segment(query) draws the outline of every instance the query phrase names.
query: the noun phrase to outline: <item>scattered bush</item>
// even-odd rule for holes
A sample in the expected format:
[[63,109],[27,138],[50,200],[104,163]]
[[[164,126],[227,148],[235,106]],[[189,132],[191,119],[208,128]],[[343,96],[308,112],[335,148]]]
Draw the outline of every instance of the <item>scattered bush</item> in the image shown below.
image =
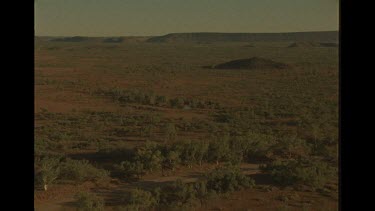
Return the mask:
[[138,161],[134,162],[124,161],[119,165],[115,165],[115,169],[120,172],[121,176],[132,179],[135,178],[140,179],[145,173],[144,167],[142,163]]
[[61,168],[61,176],[62,178],[79,182],[90,180],[95,181],[99,181],[97,180],[103,179],[109,176],[109,172],[105,170],[101,169],[99,169],[90,164],[89,161],[85,160],[77,160],[67,159],[65,163],[64,162]]
[[166,140],[168,140],[170,142],[175,140],[177,135],[177,132],[176,127],[174,123],[167,123],[164,128],[166,136]]
[[144,170],[151,172],[155,170],[157,170],[161,169],[162,165],[163,157],[158,145],[148,142],[145,146],[139,147],[135,149],[135,154],[134,161],[137,162],[137,161],[143,165]]
[[184,99],[182,98],[177,97],[177,98],[170,99],[169,104],[170,102],[170,107],[175,108],[183,108],[184,104]]
[[279,141],[274,147],[275,152],[282,155],[283,157],[287,157],[288,159],[305,157],[308,156],[311,151],[311,148],[307,142],[303,139],[301,139],[296,136],[286,136],[288,137],[283,137],[279,139]]
[[165,169],[169,169],[173,171],[174,171],[175,167],[180,163],[180,155],[178,151],[168,150],[170,151],[167,151],[164,157],[163,163],[162,164],[162,168]]
[[239,168],[231,165],[228,165],[223,167],[219,167],[205,176],[206,179],[191,183],[183,183],[182,180],[177,180],[172,184],[156,188],[151,192],[139,190],[134,190],[133,195],[126,198],[125,202],[127,202],[127,207],[131,206],[137,209],[140,207],[147,208],[154,205],[169,207],[192,207],[197,205],[211,196],[216,195],[216,193],[225,193],[230,191],[239,190],[242,188],[246,188],[254,186],[254,181],[250,178],[241,174]]
[[142,190],[140,189],[133,189],[135,190],[131,190],[127,195],[126,194],[122,201],[126,203],[126,208],[133,210],[146,209],[156,205],[157,203],[156,199],[155,198],[151,192]]
[[248,141],[247,146],[243,148],[246,149],[245,154],[246,159],[248,160],[254,158],[255,158],[261,159],[268,158],[269,154],[272,150],[272,148],[275,144],[277,139],[273,136],[268,134],[264,134],[252,132],[248,132],[246,135],[245,139]]
[[184,164],[191,168],[193,164],[197,164],[201,165],[203,160],[207,157],[207,153],[209,145],[207,142],[203,141],[187,141],[185,142],[179,142],[178,145],[180,146],[176,146],[180,152],[180,158],[183,164]]
[[161,188],[159,192],[159,203],[164,205],[171,206],[176,206],[193,205],[196,201],[196,192],[194,188],[194,184],[185,184],[180,180],[176,180],[172,185],[168,185]]
[[210,142],[208,150],[208,157],[209,161],[218,163],[219,164],[220,161],[227,161],[230,156],[231,152],[230,150],[229,137],[227,136],[223,136],[221,137],[216,137]]
[[60,160],[59,158],[51,157],[45,157],[37,163],[39,167],[40,168],[36,170],[36,177],[37,183],[43,184],[43,188],[46,192],[49,187],[47,186],[51,184],[59,177],[60,173]]
[[213,171],[209,173],[206,175],[207,181],[207,189],[209,190],[213,190],[218,193],[224,193],[242,189],[243,188],[247,188],[252,187],[255,185],[255,181],[249,177],[242,174],[239,168],[235,166],[231,165],[225,165],[227,166],[217,168]]
[[114,88],[110,88],[104,89],[100,88],[95,91],[94,90],[94,94],[98,95],[111,97],[114,101],[122,103],[136,103],[145,105],[168,106],[168,107],[181,109],[185,106],[189,106],[191,108],[205,108],[218,109],[220,108],[220,104],[216,102],[185,98],[181,97],[172,98],[168,99],[168,97],[163,95],[157,95],[151,92],[145,92],[137,90],[126,90],[116,87],[112,87]]
[[99,197],[92,193],[86,192],[80,192],[75,196],[78,207],[78,210],[83,211],[100,211],[104,210],[104,206],[105,204],[103,199]]
[[39,140],[35,140],[34,149],[34,156],[37,157],[48,156],[46,155],[53,154],[55,150],[56,149],[57,149],[59,143],[53,142],[48,139],[37,139]]
[[261,167],[262,170],[267,173],[270,173],[274,181],[281,185],[306,185],[311,187],[315,189],[318,188],[322,188],[330,178],[334,175],[336,170],[328,165],[327,163],[320,161],[313,160],[309,159],[302,160],[301,158],[297,160],[286,160],[282,161],[278,160],[267,164],[267,165]]

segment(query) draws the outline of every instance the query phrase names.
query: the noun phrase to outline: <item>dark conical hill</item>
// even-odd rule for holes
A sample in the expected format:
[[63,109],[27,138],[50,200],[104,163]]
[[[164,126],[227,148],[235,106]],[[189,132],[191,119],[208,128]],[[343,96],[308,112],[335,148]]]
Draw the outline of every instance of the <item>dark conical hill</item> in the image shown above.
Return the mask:
[[263,58],[255,57],[251,57],[253,58],[245,59],[240,59],[231,61],[213,66],[214,69],[265,69],[284,69],[290,67],[290,66],[284,63],[278,62],[271,60]]

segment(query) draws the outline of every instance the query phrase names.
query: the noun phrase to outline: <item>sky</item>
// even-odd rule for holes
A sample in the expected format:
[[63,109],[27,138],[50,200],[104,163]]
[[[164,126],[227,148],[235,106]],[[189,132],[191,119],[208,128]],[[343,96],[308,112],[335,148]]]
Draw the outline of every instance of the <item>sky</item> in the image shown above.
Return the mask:
[[170,33],[189,32],[246,32],[250,33],[265,32],[290,32],[313,31],[324,31],[339,30],[339,0],[35,0],[35,35],[40,36],[143,36],[162,35]]

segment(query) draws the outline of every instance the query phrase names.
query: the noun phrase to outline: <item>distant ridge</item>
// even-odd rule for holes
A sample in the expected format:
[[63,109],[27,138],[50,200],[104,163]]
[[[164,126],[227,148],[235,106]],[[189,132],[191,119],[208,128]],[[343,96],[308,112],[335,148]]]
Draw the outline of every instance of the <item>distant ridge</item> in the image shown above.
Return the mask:
[[209,67],[210,66],[205,66],[205,68],[222,69],[244,69],[248,70],[257,69],[283,69],[290,68],[290,66],[289,65],[284,63],[278,62],[268,59],[256,57],[251,57],[253,58],[234,60],[216,65]]
[[295,42],[288,46],[289,48],[298,47],[338,47],[338,43],[332,42],[333,43],[328,42],[327,44],[327,42],[323,43],[313,42]]
[[269,42],[272,41],[276,42],[281,41],[308,42],[338,42],[338,31],[319,31],[315,32],[299,32],[277,33],[222,33],[208,32],[186,33],[173,33],[162,36],[156,36],[148,39],[147,42],[159,43],[178,42],[246,42],[265,41]]
[[123,42],[123,38],[121,37],[111,37],[109,38],[105,38],[103,41],[103,42],[108,43],[119,43]]
[[97,37],[77,36],[70,37],[58,36],[35,36],[35,40],[41,41],[58,42],[94,42],[98,43],[102,42],[103,43],[113,43],[132,42],[132,43],[139,42],[145,42],[148,38],[149,40],[150,36],[128,36],[108,37]]
[[72,37],[65,37],[52,39],[49,41],[62,42],[78,42],[87,41],[88,39],[88,37],[79,36],[76,36]]

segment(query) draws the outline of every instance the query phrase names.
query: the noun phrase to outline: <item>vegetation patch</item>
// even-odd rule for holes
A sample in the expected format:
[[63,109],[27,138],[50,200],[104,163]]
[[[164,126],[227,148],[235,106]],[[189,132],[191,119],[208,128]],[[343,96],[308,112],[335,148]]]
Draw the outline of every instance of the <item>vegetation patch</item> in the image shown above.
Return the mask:
[[308,159],[300,159],[296,160],[293,159],[289,160],[283,160],[285,161],[278,160],[274,161],[263,166],[260,167],[264,172],[269,173],[277,184],[284,185],[291,185],[295,186],[302,185],[306,185],[314,189],[323,188],[329,180],[337,174],[337,168],[331,167],[326,163],[321,161]]
[[68,159],[62,164],[61,169],[61,178],[69,180],[77,181],[78,182],[89,181],[89,180],[93,181],[97,181],[103,179],[104,179],[109,176],[109,172],[105,170],[96,168],[86,160],[76,160]]
[[100,197],[99,198],[96,194],[88,192],[79,192],[79,193],[75,195],[75,197],[78,208],[79,211],[103,211],[105,206],[105,204],[104,200]]

